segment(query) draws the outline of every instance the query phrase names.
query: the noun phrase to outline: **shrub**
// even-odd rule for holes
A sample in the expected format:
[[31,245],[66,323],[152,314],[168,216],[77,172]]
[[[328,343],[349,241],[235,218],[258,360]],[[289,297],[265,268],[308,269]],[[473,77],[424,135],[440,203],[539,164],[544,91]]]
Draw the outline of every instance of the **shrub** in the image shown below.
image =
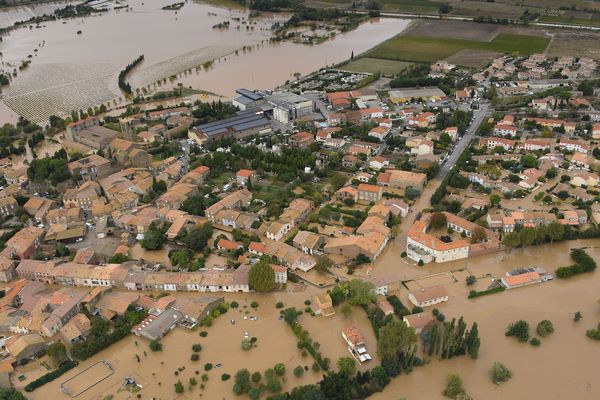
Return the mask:
[[600,323],[599,323],[596,329],[590,329],[586,331],[586,336],[592,339],[596,340],[600,340]]
[[230,379],[232,377],[229,374],[225,373],[221,375],[221,379],[222,381],[226,381]]
[[424,262],[421,258],[418,262],[418,266],[424,266]]
[[37,388],[43,385],[56,379],[65,373],[73,368],[79,364],[76,361],[68,360],[63,363],[56,369],[42,376],[26,385],[24,389],[27,392],[31,392]]
[[539,335],[543,337],[547,336],[553,333],[554,332],[554,328],[552,322],[548,320],[543,320],[538,323],[536,330],[538,334]]
[[189,379],[189,383],[190,387],[194,387],[193,386],[197,385],[198,382],[197,381],[194,377],[190,377]]
[[205,337],[209,334],[208,333],[207,331],[201,331],[199,334],[199,336],[204,337]]
[[471,290],[469,293],[468,298],[475,298],[487,295],[496,293],[501,292],[505,290],[505,288],[500,286],[495,288],[486,290],[480,291]]
[[251,376],[251,378],[252,382],[257,383],[261,381],[262,377],[261,373],[259,372],[254,372]]
[[204,370],[206,371],[210,371],[213,367],[212,363],[206,363],[204,366]]
[[512,336],[516,337],[519,341],[523,342],[527,342],[529,339],[529,325],[525,320],[520,320],[508,326],[505,335],[511,337]]
[[235,301],[232,301],[230,304],[230,308],[231,308],[235,309],[239,307],[239,303]]
[[474,285],[472,284],[476,283],[476,277],[472,275],[466,277],[466,284],[469,286]]
[[162,344],[159,342],[155,340],[153,340],[149,343],[149,347],[153,352],[162,351]]
[[196,344],[192,345],[192,351],[196,352],[200,352],[202,349],[202,348],[201,344]]
[[284,304],[281,302],[277,302],[275,306],[276,308],[280,309],[284,307]]
[[304,301],[304,304],[308,306],[312,305],[311,304],[311,300],[308,299]]
[[241,346],[242,350],[247,351],[251,349],[252,347],[252,343],[249,339],[245,338],[241,340]]
[[251,304],[251,307],[254,308],[258,308],[259,304],[255,301],[254,300]]
[[502,364],[498,362],[495,362],[489,372],[492,382],[497,385],[504,382],[508,381],[512,376],[511,371]]
[[542,343],[541,342],[537,337],[536,339],[535,337],[531,339],[529,343],[532,345],[537,347],[538,346]]
[[299,377],[301,377],[302,376],[304,372],[304,368],[302,366],[298,366],[294,368],[293,372],[294,376]]
[[576,322],[580,321],[583,317],[582,318],[582,313],[578,311],[574,313],[573,320]]
[[316,362],[314,362],[311,367],[314,372],[319,372],[321,369],[318,363]]
[[183,393],[184,389],[184,387],[181,381],[179,379],[174,385],[176,394],[177,393]]
[[414,314],[423,312],[423,308],[418,306],[414,306],[411,313]]
[[447,378],[448,382],[446,387],[442,393],[444,396],[452,399],[456,399],[460,396],[465,396],[466,392],[463,386],[461,378],[455,374],[450,374]]
[[406,251],[404,251],[401,253],[401,257],[403,258],[407,257],[407,255]]
[[200,357],[200,355],[196,353],[195,353],[191,355],[191,361],[199,361]]

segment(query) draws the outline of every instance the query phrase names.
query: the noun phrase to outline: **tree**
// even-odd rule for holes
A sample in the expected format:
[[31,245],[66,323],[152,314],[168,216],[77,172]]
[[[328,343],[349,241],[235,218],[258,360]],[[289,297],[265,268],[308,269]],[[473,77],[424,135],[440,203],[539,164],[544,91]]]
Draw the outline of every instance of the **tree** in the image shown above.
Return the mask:
[[526,227],[528,228],[523,228],[519,233],[519,239],[522,246],[528,246],[534,243],[534,242],[536,238],[536,232],[535,228],[534,228]]
[[156,340],[152,340],[149,344],[149,347],[153,352],[162,351],[162,344]]
[[374,285],[370,282],[365,281],[357,279],[354,279],[348,282],[348,302],[353,305],[361,306],[365,306],[370,304],[375,300]]
[[544,337],[549,335],[553,333],[554,332],[554,328],[552,322],[548,320],[543,320],[538,323],[538,324],[536,328],[536,332],[541,336]]
[[341,309],[342,315],[346,318],[348,318],[352,313],[352,307],[348,304],[346,303],[342,305]]
[[446,397],[453,399],[457,399],[461,395],[467,394],[463,386],[462,380],[459,375],[455,374],[450,374],[447,378],[448,382],[446,387],[443,391],[442,394]]
[[293,372],[294,376],[298,377],[298,378],[302,376],[304,372],[304,368],[302,366],[298,365],[298,366],[294,368]]
[[211,223],[206,223],[200,226],[197,225],[188,230],[183,234],[182,241],[189,249],[195,252],[202,251],[207,246],[208,240],[212,237],[213,231]]
[[57,243],[56,246],[55,251],[55,255],[58,257],[64,257],[70,255],[70,251],[68,247],[62,243]]
[[490,202],[491,206],[497,206],[500,204],[501,200],[501,196],[497,194],[493,194],[491,195],[490,196]]
[[476,277],[472,275],[470,275],[466,277],[466,284],[469,286],[474,285],[472,284],[476,283]]
[[275,286],[275,273],[273,269],[270,265],[267,259],[262,259],[250,268],[249,275],[249,283],[256,291],[261,292],[267,292],[272,290]]
[[471,238],[471,243],[475,244],[478,243],[482,242],[487,238],[487,234],[483,228],[478,226],[473,230]]
[[466,335],[465,343],[467,352],[472,359],[478,359],[478,353],[480,346],[480,339],[478,333],[478,327],[476,322],[474,322],[470,331]]
[[408,327],[403,321],[394,320],[379,329],[379,339],[377,343],[377,353],[381,359],[393,359],[398,357],[402,353],[408,352],[417,342],[417,338],[414,329]]
[[493,383],[498,385],[499,384],[508,381],[512,376],[511,371],[502,364],[498,362],[495,362],[489,372],[490,377]]
[[342,357],[337,360],[337,365],[339,372],[347,376],[347,377],[351,377],[355,375],[356,371],[356,361],[351,357]]
[[281,363],[277,363],[273,368],[277,376],[283,376],[285,373],[285,365]]
[[521,244],[520,239],[519,233],[515,231],[516,232],[511,232],[505,236],[503,237],[502,242],[505,246],[510,247],[512,248],[517,247]]
[[331,176],[330,181],[332,187],[335,192],[344,186],[348,180],[348,178],[344,175],[338,172],[336,172]]
[[141,241],[141,245],[144,249],[149,250],[157,250],[161,249],[166,238],[164,234],[153,224],[152,224],[148,230],[144,235],[144,239]]
[[240,369],[236,374],[234,379],[234,383],[233,390],[236,395],[246,394],[250,388],[250,372],[246,369]]
[[549,238],[551,242],[558,240],[562,240],[564,235],[565,230],[563,225],[557,222],[553,222],[546,226],[546,234],[548,238]]
[[67,358],[67,354],[65,346],[62,342],[56,342],[48,347],[47,353],[49,357],[53,360],[56,365],[61,365]]
[[435,229],[441,228],[446,226],[447,222],[447,218],[446,218],[445,214],[444,214],[440,212],[433,212],[430,218],[430,228]]
[[334,265],[333,261],[328,257],[324,255],[317,257],[317,262],[315,266],[316,271],[323,274],[328,273],[330,268]]
[[508,337],[512,336],[516,337],[519,341],[523,342],[527,342],[529,338],[529,325],[525,320],[520,320],[516,322],[509,325],[505,334]]
[[574,313],[573,320],[576,322],[580,321],[583,317],[582,318],[582,313],[578,311]]
[[121,253],[115,253],[109,260],[109,262],[112,264],[120,264],[129,260],[128,256]]

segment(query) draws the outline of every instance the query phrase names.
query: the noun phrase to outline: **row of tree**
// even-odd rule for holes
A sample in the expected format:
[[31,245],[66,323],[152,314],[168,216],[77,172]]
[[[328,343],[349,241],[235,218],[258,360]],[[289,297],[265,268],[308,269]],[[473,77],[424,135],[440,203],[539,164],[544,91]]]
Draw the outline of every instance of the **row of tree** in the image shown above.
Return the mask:
[[457,320],[453,318],[451,322],[447,322],[440,324],[434,324],[430,330],[424,336],[424,346],[425,350],[429,356],[437,355],[444,359],[467,354],[473,359],[477,358],[480,345],[480,340],[476,321],[471,328],[467,330],[467,326],[462,317]]

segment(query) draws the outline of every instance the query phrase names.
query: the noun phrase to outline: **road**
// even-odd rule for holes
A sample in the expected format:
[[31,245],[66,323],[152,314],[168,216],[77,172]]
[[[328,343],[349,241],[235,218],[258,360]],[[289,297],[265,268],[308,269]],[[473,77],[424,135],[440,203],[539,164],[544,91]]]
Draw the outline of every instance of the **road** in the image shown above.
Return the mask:
[[[397,18],[420,19],[448,20],[457,21],[464,21],[473,22],[475,17],[432,14],[418,14],[394,12],[380,12],[379,17]],[[600,27],[596,26],[582,25],[577,25],[545,22],[529,22],[529,26],[536,26],[546,28],[565,28],[581,30],[600,31]],[[346,10],[346,11],[358,14],[369,14],[370,11],[360,10]]]
[[[407,232],[414,222],[418,213],[432,206],[430,199],[441,183],[458,160],[460,156],[470,143],[484,119],[488,115],[489,103],[481,102],[479,110],[474,110],[474,119],[463,136],[456,144],[447,161],[443,165],[436,177],[429,182],[419,197],[411,207],[412,212],[402,219],[399,231],[395,239],[390,240],[386,248],[369,269],[367,273],[370,276],[382,276],[388,274],[403,274],[403,270],[398,270],[399,263],[404,261],[399,257],[401,252],[405,250]],[[361,274],[357,270],[356,273]]]
[[465,133],[456,144],[452,152],[447,160],[440,169],[437,176],[440,180],[444,179],[458,160],[458,159],[474,137],[479,127],[488,113],[489,107],[489,103],[481,101],[479,109],[473,112],[474,119]]

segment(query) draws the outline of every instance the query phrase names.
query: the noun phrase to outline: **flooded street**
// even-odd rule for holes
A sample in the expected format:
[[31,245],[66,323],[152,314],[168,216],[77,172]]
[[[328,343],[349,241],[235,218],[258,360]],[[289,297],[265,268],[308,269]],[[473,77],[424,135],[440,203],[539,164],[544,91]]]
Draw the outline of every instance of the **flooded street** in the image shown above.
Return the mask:
[[[181,84],[197,89],[210,91],[228,97],[239,87],[257,88],[278,86],[298,72],[305,74],[326,65],[336,63],[349,58],[352,52],[356,55],[403,31],[409,21],[394,19],[384,19],[363,24],[358,29],[341,35],[320,45],[310,46],[291,43],[269,44],[272,23],[284,21],[290,15],[262,13],[259,18],[249,18],[249,10],[220,8],[208,4],[189,2],[179,11],[162,10],[162,6],[172,3],[167,0],[148,2],[133,0],[128,2],[130,9],[113,10],[89,17],[45,22],[38,27],[16,29],[5,36],[0,44],[2,69],[7,72],[17,71],[17,76],[3,92],[4,102],[14,111],[36,122],[44,122],[51,115],[65,115],[71,111],[106,104],[112,107],[122,104],[125,98],[116,85],[118,72],[139,55],[144,54],[144,60],[127,78],[134,88],[153,92]],[[23,7],[16,7],[12,17],[9,10],[3,12],[4,20],[23,19]],[[17,68],[28,58],[32,64],[22,71]],[[228,28],[216,29],[212,27],[223,22],[229,22]],[[10,113],[0,109],[2,118],[8,119]],[[215,59],[214,67],[204,65]]]

